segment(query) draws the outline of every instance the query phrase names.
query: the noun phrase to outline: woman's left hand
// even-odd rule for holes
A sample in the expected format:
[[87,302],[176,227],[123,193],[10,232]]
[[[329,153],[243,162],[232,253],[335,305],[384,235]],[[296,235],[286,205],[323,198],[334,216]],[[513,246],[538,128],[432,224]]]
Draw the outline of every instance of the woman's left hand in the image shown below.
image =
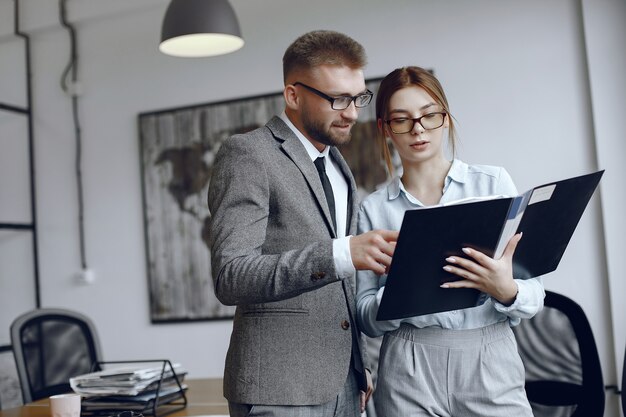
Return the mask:
[[367,385],[367,392],[361,391],[360,392],[360,412],[363,413],[365,412],[366,406],[373,392],[373,382],[370,370],[366,369],[365,371],[366,375]]
[[504,305],[509,305],[514,302],[517,294],[518,288],[512,274],[512,260],[517,245],[523,235],[520,233],[513,236],[509,241],[501,258],[496,260],[476,250],[464,247],[462,251],[472,259],[452,256],[445,259],[449,264],[444,266],[444,270],[459,276],[464,280],[449,282],[441,285],[442,288],[474,288],[491,296]]

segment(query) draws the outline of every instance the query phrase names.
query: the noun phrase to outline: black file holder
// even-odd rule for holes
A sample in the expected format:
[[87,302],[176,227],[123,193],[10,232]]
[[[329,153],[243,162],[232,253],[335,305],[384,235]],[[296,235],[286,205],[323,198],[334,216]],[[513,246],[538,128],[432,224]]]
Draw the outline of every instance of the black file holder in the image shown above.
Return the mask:
[[[161,375],[155,390],[150,390],[135,396],[115,395],[83,398],[81,406],[81,416],[116,416],[121,413],[129,411],[157,417],[161,417],[186,408],[187,404],[187,398],[181,380],[174,370],[170,360],[129,360],[127,361],[97,361],[92,366],[92,372],[102,370],[103,366],[114,364],[162,363]],[[172,378],[178,388],[174,391],[163,394],[162,389],[164,378],[170,379],[166,372],[171,370]]]

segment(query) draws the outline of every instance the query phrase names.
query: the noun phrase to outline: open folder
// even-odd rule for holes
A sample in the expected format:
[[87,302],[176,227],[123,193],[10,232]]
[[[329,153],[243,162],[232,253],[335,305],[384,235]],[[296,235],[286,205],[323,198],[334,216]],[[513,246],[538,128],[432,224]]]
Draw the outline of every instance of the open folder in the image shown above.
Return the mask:
[[510,238],[517,233],[523,232],[523,236],[516,249],[513,260],[513,278],[526,279],[536,277],[554,271],[557,267],[580,219],[604,172],[597,172],[535,187],[520,195],[513,197],[494,197],[462,200],[446,205],[435,206],[406,211],[403,220],[376,320],[396,319],[465,308],[476,306],[480,295],[478,290],[466,288],[450,289],[439,288],[442,283],[462,279],[443,270],[448,256],[469,258],[460,249],[470,247],[496,259],[500,258]]

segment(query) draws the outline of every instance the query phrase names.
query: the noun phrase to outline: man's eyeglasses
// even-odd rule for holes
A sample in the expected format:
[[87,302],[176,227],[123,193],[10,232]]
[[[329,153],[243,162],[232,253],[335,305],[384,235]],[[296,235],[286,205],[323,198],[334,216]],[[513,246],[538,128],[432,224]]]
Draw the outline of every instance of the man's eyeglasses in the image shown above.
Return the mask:
[[349,107],[354,100],[355,107],[360,108],[366,107],[372,100],[373,94],[370,90],[366,90],[366,92],[355,96],[346,96],[332,97],[314,88],[300,82],[296,82],[292,85],[300,85],[322,98],[330,102],[332,109],[337,110],[343,110]]
[[441,127],[444,123],[447,112],[434,112],[422,116],[418,118],[409,118],[405,117],[395,118],[386,121],[393,133],[398,134],[408,133],[414,129],[415,123],[419,123],[423,128],[425,130],[433,130]]

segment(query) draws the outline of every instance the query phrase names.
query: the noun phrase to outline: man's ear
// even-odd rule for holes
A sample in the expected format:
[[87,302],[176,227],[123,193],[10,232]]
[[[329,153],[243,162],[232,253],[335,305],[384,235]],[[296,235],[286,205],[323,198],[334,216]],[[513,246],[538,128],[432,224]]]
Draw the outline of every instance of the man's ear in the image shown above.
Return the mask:
[[289,84],[284,87],[283,94],[285,101],[287,107],[292,110],[296,110],[299,108],[300,102],[297,92],[296,87],[291,84]]

